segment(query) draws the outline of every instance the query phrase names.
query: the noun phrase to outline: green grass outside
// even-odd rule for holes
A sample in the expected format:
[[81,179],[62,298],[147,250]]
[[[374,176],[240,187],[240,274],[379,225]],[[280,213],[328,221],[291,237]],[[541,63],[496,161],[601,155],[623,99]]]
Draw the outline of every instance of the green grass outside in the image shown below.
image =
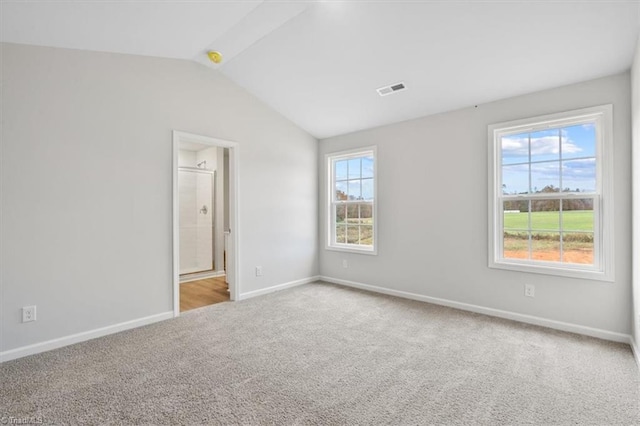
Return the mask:
[[363,226],[353,225],[349,221],[350,226],[338,225],[336,231],[336,241],[340,243],[344,243],[364,245],[373,245],[373,226]]
[[[563,229],[566,231],[578,231],[593,232],[593,211],[589,210],[575,211],[568,211],[562,212],[563,222]],[[548,212],[531,212],[531,227],[532,231],[541,230],[559,230],[559,212]],[[504,230],[517,229],[528,229],[528,213],[504,213]]]

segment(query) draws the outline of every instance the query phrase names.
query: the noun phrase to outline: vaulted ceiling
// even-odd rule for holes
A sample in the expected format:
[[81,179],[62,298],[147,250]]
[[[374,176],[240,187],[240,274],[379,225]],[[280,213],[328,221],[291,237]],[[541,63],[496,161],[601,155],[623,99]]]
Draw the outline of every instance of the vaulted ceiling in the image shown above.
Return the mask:
[[[639,7],[636,1],[485,1],[479,0],[457,1],[198,1],[1,1],[1,41],[8,42],[194,60],[227,76],[316,137],[322,138],[400,121],[617,73],[630,68],[639,28]],[[408,89],[381,98],[375,89],[402,81]],[[220,51],[225,59],[217,66],[205,57],[209,49]]]

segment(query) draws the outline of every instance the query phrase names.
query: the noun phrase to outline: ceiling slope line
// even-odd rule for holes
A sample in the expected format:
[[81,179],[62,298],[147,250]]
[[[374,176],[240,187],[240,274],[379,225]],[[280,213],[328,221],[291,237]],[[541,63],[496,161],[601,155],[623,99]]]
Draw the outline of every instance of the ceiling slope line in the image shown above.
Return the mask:
[[[310,2],[294,3],[295,2],[277,3],[264,1],[246,15],[192,60],[213,69],[220,69],[247,50],[269,35],[286,25],[297,17],[311,9],[314,4]],[[211,50],[219,51],[223,57],[222,63],[215,64],[209,60],[206,53]]]

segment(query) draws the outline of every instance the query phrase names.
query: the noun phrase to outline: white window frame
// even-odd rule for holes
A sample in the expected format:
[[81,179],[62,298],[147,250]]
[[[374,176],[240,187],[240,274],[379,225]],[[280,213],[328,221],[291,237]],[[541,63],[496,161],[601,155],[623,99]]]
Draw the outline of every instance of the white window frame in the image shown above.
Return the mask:
[[[326,249],[330,250],[371,255],[377,255],[378,227],[377,207],[378,203],[377,189],[378,185],[377,146],[366,147],[343,151],[328,153],[325,156],[325,165],[327,173],[327,216]],[[373,229],[373,245],[369,247],[355,244],[339,243],[335,241],[336,218],[334,205],[335,177],[333,170],[333,162],[351,158],[363,157],[364,156],[372,156],[374,172],[373,175],[373,198],[372,207]],[[360,201],[348,202],[344,204],[353,203],[358,204],[364,202]]]
[[[612,104],[593,107],[495,124],[488,126],[489,153],[488,160],[489,168],[488,181],[489,185],[488,216],[489,267],[493,268],[603,281],[614,282],[613,199],[614,194],[613,181],[613,155]],[[593,121],[596,125],[596,195],[594,199],[594,265],[584,265],[523,259],[508,259],[503,257],[503,209],[501,137],[510,134],[523,133],[568,126]],[[557,194],[545,194],[545,198],[588,198],[577,194],[561,192]],[[522,198],[532,198],[530,195]]]

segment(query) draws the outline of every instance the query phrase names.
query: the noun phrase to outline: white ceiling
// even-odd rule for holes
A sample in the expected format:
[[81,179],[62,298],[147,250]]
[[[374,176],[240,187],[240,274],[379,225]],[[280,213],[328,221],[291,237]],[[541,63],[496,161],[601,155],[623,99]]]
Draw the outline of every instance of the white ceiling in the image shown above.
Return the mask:
[[[638,1],[559,1],[555,0],[519,1],[323,1],[139,1],[1,1],[1,41],[194,60],[218,70],[318,138],[332,136],[621,72],[630,68],[639,27]],[[402,81],[409,89],[381,98],[374,89]],[[221,50],[225,59],[219,67],[207,61],[205,53],[209,49]]]

